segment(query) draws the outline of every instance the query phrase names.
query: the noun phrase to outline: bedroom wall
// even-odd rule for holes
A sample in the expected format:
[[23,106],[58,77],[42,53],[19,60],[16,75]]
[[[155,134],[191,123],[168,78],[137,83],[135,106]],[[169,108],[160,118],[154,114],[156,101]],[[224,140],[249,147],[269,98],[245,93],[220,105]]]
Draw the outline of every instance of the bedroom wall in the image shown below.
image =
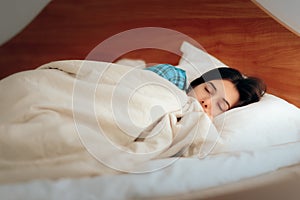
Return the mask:
[[37,16],[40,12],[50,1],[51,0],[1,0],[0,3],[0,25],[1,29],[0,40],[0,45],[1,45],[6,42],[17,34]]
[[300,12],[299,14],[300,1],[294,0],[284,0],[286,1],[278,0],[274,0],[270,1],[266,0],[253,0],[253,2],[257,4],[257,5],[271,16],[288,29],[293,32],[297,35],[300,36]]

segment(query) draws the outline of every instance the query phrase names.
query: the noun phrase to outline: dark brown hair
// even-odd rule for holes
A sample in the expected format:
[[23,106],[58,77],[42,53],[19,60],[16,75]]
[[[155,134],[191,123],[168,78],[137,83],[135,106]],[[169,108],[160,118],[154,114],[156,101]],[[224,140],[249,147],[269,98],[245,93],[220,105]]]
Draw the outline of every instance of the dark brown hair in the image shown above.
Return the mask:
[[190,87],[193,88],[203,83],[208,81],[221,79],[228,80],[234,84],[239,93],[239,100],[236,106],[234,107],[238,107],[247,105],[251,103],[258,102],[264,94],[266,91],[266,86],[264,82],[260,79],[256,77],[246,77],[241,74],[238,70],[231,68],[226,67],[222,67],[220,68],[216,68],[209,71],[205,73],[200,77],[194,80],[190,83]]

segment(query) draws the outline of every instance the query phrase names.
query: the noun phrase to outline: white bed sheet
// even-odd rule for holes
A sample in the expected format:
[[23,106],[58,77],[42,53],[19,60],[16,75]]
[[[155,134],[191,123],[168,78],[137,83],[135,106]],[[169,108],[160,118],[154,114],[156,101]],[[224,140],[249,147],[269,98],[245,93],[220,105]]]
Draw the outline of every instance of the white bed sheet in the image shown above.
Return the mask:
[[63,179],[54,181],[46,180],[38,180],[24,183],[0,185],[0,194],[1,198],[9,200],[19,199],[28,200],[42,199],[47,200],[62,199],[66,200],[93,199],[143,199],[147,198],[152,199],[183,194],[198,191],[203,191],[203,197],[215,195],[208,193],[209,189],[217,187],[221,187],[227,184],[232,183],[265,174],[273,172],[281,168],[300,163],[300,140],[299,142],[284,144],[254,151],[250,151],[226,153],[207,157],[201,160],[197,158],[172,158],[154,161],[147,164],[151,168],[157,164],[164,162],[169,162],[173,159],[174,163],[165,168],[151,173],[114,175],[77,179]]

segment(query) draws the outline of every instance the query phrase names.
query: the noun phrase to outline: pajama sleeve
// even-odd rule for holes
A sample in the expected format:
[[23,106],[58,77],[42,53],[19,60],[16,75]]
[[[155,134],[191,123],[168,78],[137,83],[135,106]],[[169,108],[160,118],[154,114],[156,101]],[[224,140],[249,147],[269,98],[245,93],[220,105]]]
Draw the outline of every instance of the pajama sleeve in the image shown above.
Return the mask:
[[175,67],[175,66],[168,64],[159,64],[157,65],[145,68],[145,70],[149,70],[168,80],[178,87],[178,88],[182,90],[186,90],[186,72],[183,70]]

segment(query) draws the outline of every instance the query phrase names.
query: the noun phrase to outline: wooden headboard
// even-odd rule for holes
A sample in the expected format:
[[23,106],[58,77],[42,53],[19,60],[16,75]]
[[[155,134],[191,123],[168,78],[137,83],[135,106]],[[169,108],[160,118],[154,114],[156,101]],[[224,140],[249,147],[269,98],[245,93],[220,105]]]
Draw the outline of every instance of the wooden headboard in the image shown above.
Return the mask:
[[[165,0],[152,0],[148,1],[132,0],[112,0],[108,1],[90,0],[53,0],[22,32],[0,47],[0,64],[1,68],[0,79],[13,73],[35,68],[42,64],[55,60],[76,59],[85,59],[92,49],[105,40],[121,32],[135,28],[144,27],[162,27],[177,31],[186,35],[195,40],[203,46],[205,50],[230,66],[238,69],[248,75],[257,76],[265,80],[268,87],[268,92],[283,98],[300,107],[300,38],[278,23],[249,0],[175,0],[171,1]],[[137,50],[124,54],[119,58],[127,58],[142,59],[149,63],[166,63],[177,64],[180,56],[167,51],[148,49]],[[100,61],[111,52],[107,51],[101,56],[93,58]],[[127,42],[123,45],[131,44]]]

